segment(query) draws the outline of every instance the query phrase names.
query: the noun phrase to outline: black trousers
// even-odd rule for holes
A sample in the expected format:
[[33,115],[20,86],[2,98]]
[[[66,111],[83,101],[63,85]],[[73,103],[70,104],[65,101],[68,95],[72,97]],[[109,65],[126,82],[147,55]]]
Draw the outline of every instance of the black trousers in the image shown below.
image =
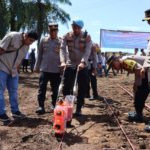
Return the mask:
[[91,73],[93,73],[93,69],[92,67],[89,71],[88,69],[88,78],[87,91],[87,95],[90,95],[90,85],[91,83],[92,93],[93,91],[93,96],[96,97],[98,96],[97,87],[97,80],[96,76]]
[[60,83],[60,73],[55,73],[41,72],[39,80],[39,84],[38,99],[39,105],[40,107],[44,107],[44,102],[46,97],[47,85],[50,80],[50,84],[52,93],[51,97],[52,95],[52,105],[55,106],[57,98],[59,85]]
[[[83,68],[85,69],[79,71],[77,80],[78,84],[78,88],[77,103],[76,111],[81,111],[81,109],[84,103],[84,100],[87,89],[85,88],[87,88],[88,78],[88,72],[87,68]],[[75,69],[68,67],[67,69],[66,67],[65,73],[64,86],[63,90],[63,94],[64,96],[68,95],[73,94],[73,89],[76,73],[77,69]]]
[[142,115],[144,106],[145,104],[145,102],[148,96],[149,92],[148,79],[147,74],[145,74],[145,78],[143,80],[142,78],[142,83],[139,87],[138,85],[136,92],[135,90],[134,103],[135,110],[137,114]]

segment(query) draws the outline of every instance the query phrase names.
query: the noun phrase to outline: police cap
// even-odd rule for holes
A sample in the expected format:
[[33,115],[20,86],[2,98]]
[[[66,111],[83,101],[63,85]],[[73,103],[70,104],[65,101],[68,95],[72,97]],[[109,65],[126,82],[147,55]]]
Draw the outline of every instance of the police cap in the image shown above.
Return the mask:
[[78,27],[82,29],[84,25],[84,22],[81,20],[74,20],[72,23],[72,25],[77,25]]
[[58,24],[56,23],[49,23],[49,25],[48,25],[50,30],[58,30]]
[[149,9],[145,11],[145,18],[141,21],[149,21],[150,19],[150,9]]

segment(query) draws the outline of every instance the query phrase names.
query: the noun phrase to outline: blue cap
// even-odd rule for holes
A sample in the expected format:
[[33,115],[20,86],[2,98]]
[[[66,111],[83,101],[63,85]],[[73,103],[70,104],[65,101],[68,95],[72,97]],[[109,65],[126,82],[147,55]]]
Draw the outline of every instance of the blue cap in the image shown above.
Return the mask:
[[75,25],[80,26],[78,27],[83,28],[84,24],[85,23],[81,20],[74,20],[72,24]]

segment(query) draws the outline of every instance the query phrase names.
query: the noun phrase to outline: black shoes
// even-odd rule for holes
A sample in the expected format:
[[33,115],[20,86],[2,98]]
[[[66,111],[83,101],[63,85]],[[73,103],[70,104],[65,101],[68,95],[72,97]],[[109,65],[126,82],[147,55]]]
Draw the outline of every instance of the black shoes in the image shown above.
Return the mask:
[[9,125],[11,123],[11,119],[6,115],[8,114],[3,114],[1,115],[0,116],[0,121],[4,123],[2,124],[6,126]]
[[20,111],[16,111],[18,112],[12,113],[12,117],[15,119],[22,119],[27,117],[22,113]]
[[128,116],[129,121],[142,122],[143,122],[143,115],[140,115],[135,112],[130,112],[129,111]]
[[90,96],[89,100],[98,100],[102,98],[98,95],[96,95],[91,97]]
[[145,127],[144,130],[149,133],[150,133],[150,125],[149,125]]
[[45,109],[41,107],[39,107],[36,111],[36,112],[38,115],[42,115],[45,114]]

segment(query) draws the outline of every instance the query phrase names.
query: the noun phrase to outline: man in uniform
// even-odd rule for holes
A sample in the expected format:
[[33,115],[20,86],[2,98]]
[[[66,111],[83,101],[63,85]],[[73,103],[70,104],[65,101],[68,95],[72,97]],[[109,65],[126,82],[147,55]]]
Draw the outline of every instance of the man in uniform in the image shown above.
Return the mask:
[[[147,22],[150,26],[150,9],[149,9],[145,11],[145,18],[141,21],[147,21]],[[148,40],[147,53],[146,51],[147,55],[150,55],[150,40]]]
[[145,56],[140,56],[134,55],[132,56],[125,56],[121,58],[113,57],[112,56],[109,60],[110,64],[114,67],[114,69],[118,70],[122,68],[127,71],[135,74],[135,80],[133,88],[134,92],[134,103],[135,111],[137,112],[130,112],[128,118],[129,120],[133,121],[142,122],[143,120],[143,110],[145,103],[145,102],[147,98],[149,93],[148,80],[147,71],[143,72],[142,73],[143,67],[143,65],[146,58]]
[[78,80],[77,78],[78,84],[78,88],[77,103],[75,116],[80,116],[81,114],[81,109],[83,105],[85,96],[86,94],[86,88],[88,80],[88,72],[87,67],[88,59],[90,55],[91,52],[92,42],[90,37],[85,30],[85,32],[82,31],[84,24],[82,20],[74,20],[72,23],[72,28],[73,32],[70,32],[66,34],[63,38],[62,47],[61,45],[60,54],[61,66],[63,69],[66,65],[65,74],[65,78],[64,82],[63,95],[65,96],[71,94],[72,94],[75,76],[78,69],[79,69],[78,76]]
[[[148,67],[147,71],[148,69],[148,76],[147,83],[148,81],[147,86],[147,90],[146,88],[147,93],[147,97],[146,97],[147,99],[150,88],[150,73],[149,75],[150,71],[150,67],[149,62],[148,56],[145,60],[144,64],[146,64],[143,66]],[[150,9],[149,9],[145,11],[145,18],[141,21],[147,21],[147,22],[150,26]],[[150,56],[150,40],[148,40],[148,43],[146,55],[149,56]],[[145,127],[145,131],[150,132],[150,123],[149,125]],[[140,72],[146,72],[146,71],[143,67],[143,70]]]
[[47,37],[45,37],[41,40],[38,51],[38,55],[34,70],[37,72],[41,71],[40,72],[39,85],[38,98],[37,96],[38,101],[38,105],[39,107],[36,111],[37,114],[41,115],[45,113],[45,109],[44,104],[46,96],[47,85],[49,81],[51,81],[50,82],[52,93],[51,98],[52,96],[52,102],[51,109],[54,109],[56,103],[58,91],[58,89],[60,82],[60,67],[59,69],[60,63],[60,59],[59,54],[60,50],[61,40],[57,35],[58,35],[58,24],[54,23],[50,23],[52,24],[49,24],[49,36]]
[[[97,79],[96,77],[97,73],[97,69],[96,71],[97,67],[97,56],[96,58],[97,53],[96,48],[97,48],[95,43],[93,43],[92,46],[91,52],[90,56],[88,60],[88,68],[89,80],[87,88],[87,92],[86,97],[88,98],[89,96],[89,100],[99,99],[99,96],[97,90]],[[90,83],[91,85],[92,91],[93,93],[91,97],[90,96]]]
[[28,52],[29,46],[31,44],[36,40],[38,39],[38,36],[36,32],[32,30],[25,33],[17,32],[11,32],[9,33],[1,40],[0,45],[0,122],[1,120],[4,124],[5,125],[9,124],[11,121],[9,117],[8,117],[6,113],[4,96],[5,88],[7,87],[9,95],[9,99],[11,108],[12,116],[14,118],[21,118],[26,116],[20,112],[18,104],[18,70],[23,58],[25,57],[27,52]]

